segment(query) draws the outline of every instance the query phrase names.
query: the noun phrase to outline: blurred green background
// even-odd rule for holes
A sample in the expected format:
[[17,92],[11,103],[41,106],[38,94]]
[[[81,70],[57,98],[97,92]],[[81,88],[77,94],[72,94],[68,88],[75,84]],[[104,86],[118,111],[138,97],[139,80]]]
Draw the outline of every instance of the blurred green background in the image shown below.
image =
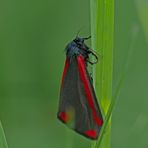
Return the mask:
[[[65,58],[64,48],[67,43],[74,38],[78,30],[82,27],[81,36],[86,36],[90,34],[90,8],[88,0],[64,0],[60,1],[54,0],[6,0],[8,1],[1,0],[0,3],[0,116],[6,136],[9,148],[90,148],[91,141],[83,137],[68,129],[56,119],[57,110],[59,98],[59,91],[62,71]],[[131,47],[133,50],[125,82],[122,89],[118,103],[113,113],[112,124],[112,139],[111,146],[114,148],[148,148],[148,143],[147,139],[148,135],[148,92],[148,70],[147,66],[148,44],[148,1],[144,0],[119,0],[115,2],[115,25],[114,60],[113,87],[113,93],[117,82],[127,56],[128,51]]]

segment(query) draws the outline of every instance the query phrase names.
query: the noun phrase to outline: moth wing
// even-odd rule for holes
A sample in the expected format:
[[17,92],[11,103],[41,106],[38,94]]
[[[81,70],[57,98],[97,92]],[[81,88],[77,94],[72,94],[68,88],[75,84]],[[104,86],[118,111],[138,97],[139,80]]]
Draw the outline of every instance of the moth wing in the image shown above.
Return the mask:
[[74,128],[75,126],[76,115],[77,113],[77,108],[83,109],[81,107],[81,105],[79,100],[78,85],[78,74],[77,61],[76,57],[74,57],[71,59],[67,58],[65,64],[63,73],[61,86],[60,93],[60,99],[59,106],[58,117],[62,122],[66,123],[69,127]]
[[69,127],[73,129],[79,133],[89,138],[93,139],[97,139],[97,138],[99,134],[102,123],[103,122],[101,113],[98,105],[97,102],[91,79],[86,68],[85,62],[82,56],[79,56],[72,58],[70,62],[68,58],[67,57],[65,64],[62,80],[61,88],[60,93],[60,101],[59,106],[58,117],[62,122],[66,123]]
[[88,130],[84,131],[83,131],[86,137],[87,136],[93,139],[97,139],[98,135],[99,137],[100,130],[102,126],[103,122],[103,119],[101,111],[99,105],[97,101],[96,95],[94,89],[91,78],[87,70],[85,60],[83,56],[81,55],[80,54],[77,58],[78,65],[79,79],[81,79],[77,82],[81,83],[78,85],[81,86],[79,91],[81,92],[81,99],[83,99],[83,103],[85,99],[85,104],[87,112],[88,118],[87,116],[88,120],[85,122],[88,123],[84,125],[87,125],[86,129]]

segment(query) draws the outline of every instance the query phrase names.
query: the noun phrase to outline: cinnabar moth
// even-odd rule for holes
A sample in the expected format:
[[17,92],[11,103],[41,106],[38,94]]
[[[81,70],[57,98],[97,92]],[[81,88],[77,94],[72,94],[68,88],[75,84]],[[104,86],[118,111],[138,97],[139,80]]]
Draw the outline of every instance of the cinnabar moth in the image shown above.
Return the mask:
[[[65,65],[63,73],[61,86],[60,91],[60,95],[59,108],[57,116],[60,120],[68,126],[73,129],[77,132],[86,137],[94,140],[98,138],[102,124],[103,124],[103,120],[101,112],[96,96],[93,86],[91,77],[89,73],[88,72],[87,67],[88,63],[92,64],[96,63],[98,59],[96,55],[84,42],[86,40],[90,38],[91,37],[85,38],[76,37],[75,39],[66,46],[66,58]],[[94,57],[95,55],[96,61],[94,62],[90,61],[89,56],[91,53]]]

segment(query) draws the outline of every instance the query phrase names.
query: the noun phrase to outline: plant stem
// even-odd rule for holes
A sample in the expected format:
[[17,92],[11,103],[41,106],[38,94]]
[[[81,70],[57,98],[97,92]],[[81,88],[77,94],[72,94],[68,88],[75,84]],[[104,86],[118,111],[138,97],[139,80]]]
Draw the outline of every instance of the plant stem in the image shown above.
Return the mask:
[[[96,91],[96,93],[99,99],[98,101],[100,104],[104,118],[106,115],[111,101],[112,95],[112,81],[113,61],[113,42],[114,22],[114,0],[92,0],[90,1],[91,17],[91,26],[92,44],[92,48],[97,50],[101,56],[100,62],[96,66],[94,69],[94,79]],[[101,146],[96,148],[110,148],[110,138],[111,118],[109,122],[108,122],[103,134],[104,135],[101,140]],[[91,146],[94,147],[94,144]]]

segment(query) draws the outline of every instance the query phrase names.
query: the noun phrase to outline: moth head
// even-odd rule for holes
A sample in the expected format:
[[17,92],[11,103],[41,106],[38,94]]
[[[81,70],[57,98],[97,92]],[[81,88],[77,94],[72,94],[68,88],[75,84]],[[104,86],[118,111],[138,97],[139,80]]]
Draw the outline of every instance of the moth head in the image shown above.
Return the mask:
[[76,37],[73,41],[78,45],[83,45],[84,43],[84,39],[79,37]]
[[78,45],[80,46],[84,44],[84,41],[90,39],[91,37],[91,36],[83,38],[76,36],[76,37],[73,41]]

